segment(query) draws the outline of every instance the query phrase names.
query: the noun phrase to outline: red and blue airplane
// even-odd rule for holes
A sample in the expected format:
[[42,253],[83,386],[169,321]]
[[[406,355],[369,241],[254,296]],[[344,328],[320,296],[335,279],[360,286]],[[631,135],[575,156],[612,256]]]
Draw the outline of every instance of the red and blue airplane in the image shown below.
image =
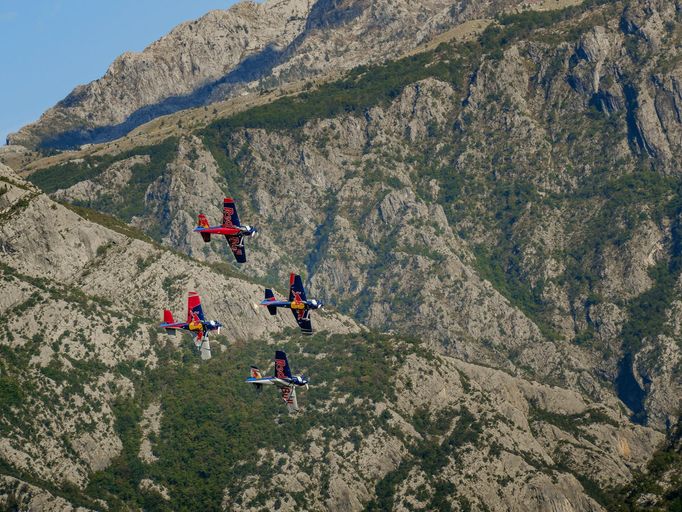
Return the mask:
[[263,377],[261,372],[256,366],[251,366],[251,377],[247,378],[245,382],[255,385],[257,392],[262,392],[262,385],[274,385],[278,387],[290,413],[298,411],[298,406],[295,388],[304,386],[308,388],[309,379],[304,375],[292,375],[287,358],[286,353],[282,351],[276,351],[275,356],[275,375],[270,377]]
[[319,309],[324,306],[323,302],[315,299],[307,300],[301,277],[299,274],[290,273],[289,301],[276,300],[273,292],[270,288],[265,290],[265,298],[260,304],[267,307],[271,315],[277,315],[277,308],[290,308],[303,334],[310,335],[313,333],[312,324],[310,318],[310,310]]
[[187,315],[187,322],[176,322],[170,310],[164,309],[164,320],[159,326],[165,329],[168,334],[175,335],[177,330],[187,330],[193,335],[194,339],[195,347],[200,351],[202,359],[211,359],[211,354],[209,340],[209,333],[215,330],[218,335],[222,326],[220,322],[212,320],[208,322],[205,318],[200,297],[196,292],[189,292],[188,298]]
[[232,198],[225,198],[223,204],[223,218],[221,226],[210,226],[206,215],[202,214],[199,215],[198,225],[193,231],[199,232],[206,243],[211,242],[211,234],[224,235],[238,263],[242,263],[246,262],[246,254],[243,241],[244,237],[248,236],[253,237],[257,236],[258,230],[254,227],[246,225],[241,226],[235,202]]

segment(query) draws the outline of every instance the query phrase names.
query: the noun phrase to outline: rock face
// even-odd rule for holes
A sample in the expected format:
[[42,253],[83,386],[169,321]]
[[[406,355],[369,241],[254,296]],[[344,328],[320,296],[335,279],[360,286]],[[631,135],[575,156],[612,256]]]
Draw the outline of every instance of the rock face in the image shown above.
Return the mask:
[[[204,243],[191,232],[199,211],[219,219],[219,198],[226,194],[238,196],[244,221],[266,228],[248,250],[254,255],[245,268],[276,283],[284,281],[292,265],[305,268],[311,285],[372,328],[420,334],[446,353],[587,392],[595,401],[610,396],[614,386],[631,409],[661,429],[679,414],[676,348],[652,349],[674,324],[675,275],[676,207],[673,203],[677,153],[646,152],[653,135],[638,119],[648,119],[643,105],[633,99],[649,86],[651,73],[676,73],[664,67],[640,66],[635,48],[672,59],[677,51],[673,34],[654,48],[640,32],[624,30],[621,19],[632,12],[616,4],[581,10],[554,26],[542,25],[530,36],[510,35],[493,56],[484,45],[472,58],[470,46],[460,45],[431,53],[432,76],[408,84],[390,101],[377,100],[360,113],[313,118],[300,128],[277,129],[232,125],[216,143],[211,129],[181,139],[164,169],[146,187],[144,207],[131,222],[192,257],[214,262],[225,260],[225,245]],[[648,315],[643,309],[649,293],[663,298],[669,320],[659,319],[648,335],[634,334]],[[82,190],[97,187],[97,177],[54,194],[69,201],[83,202]],[[110,196],[84,202],[96,208],[110,208],[117,190],[111,186]],[[312,105],[334,94],[323,86],[307,98]],[[424,74],[407,59],[398,72]],[[268,110],[265,106],[243,114],[244,123]],[[639,174],[641,158],[649,158],[653,169]],[[670,123],[665,128],[673,144],[679,128]],[[655,278],[651,272],[666,267],[665,277]],[[661,186],[652,196],[650,182]],[[291,251],[292,239],[303,250]],[[668,353],[662,366],[657,356]],[[641,348],[650,356],[636,356]]]
[[[261,298],[263,288],[236,275],[227,275],[197,262],[189,261],[145,241],[138,240],[89,221],[53,201],[0,164],[0,266],[3,294],[0,304],[2,318],[0,344],[4,362],[0,368],[0,378],[3,385],[0,450],[0,458],[18,470],[47,481],[84,487],[91,473],[104,470],[123,448],[115,429],[113,403],[134,396],[134,386],[122,367],[155,368],[158,363],[157,350],[165,344],[155,325],[165,306],[184,316],[187,291],[196,289],[202,296],[208,316],[230,321],[229,337],[216,337],[216,346],[270,336],[296,324],[289,315],[272,316],[255,305]],[[357,332],[360,328],[351,320],[329,311],[315,316],[318,329],[336,332]],[[148,430],[158,432],[158,419],[149,418]]]
[[90,509],[83,507],[75,507],[64,498],[57,497],[45,490],[22,481],[8,476],[0,475],[0,505],[6,510],[28,510],[38,512],[50,512],[56,510],[67,512],[88,512]]
[[489,17],[520,2],[516,0],[487,0],[483,2],[454,2],[450,0],[407,2],[351,0],[339,2],[326,0],[269,0],[263,3],[249,1],[241,2],[226,11],[213,11],[197,20],[181,24],[140,53],[125,53],[114,61],[103,77],[89,84],[80,86],[33,124],[8,137],[8,143],[34,147],[70,147],[117,138],[150,119],[186,108],[207,104],[236,95],[241,91],[254,92],[317,76],[395,57],[459,23],[476,18]]
[[[358,409],[374,411],[378,427],[358,442],[350,429],[319,428],[310,431],[298,441],[299,445],[282,455],[275,451],[263,451],[258,454],[261,461],[279,457],[280,467],[293,477],[264,480],[258,477],[258,463],[238,484],[237,495],[227,488],[222,509],[258,510],[262,506],[296,511],[304,502],[309,509],[360,511],[370,501],[369,507],[381,510],[433,510],[440,503],[454,506],[515,511],[566,510],[595,511],[604,510],[600,504],[585,494],[583,483],[592,478],[601,485],[629,478],[630,473],[664,437],[660,434],[631,424],[614,410],[587,401],[577,393],[516,379],[500,371],[467,364],[444,356],[429,361],[413,354],[398,365],[395,386],[398,401],[371,403],[357,399]],[[329,405],[328,414],[348,408],[354,397],[339,397]],[[317,482],[327,478],[330,486],[320,488]],[[277,488],[286,496],[278,498]]]
[[[233,358],[244,361],[243,351],[271,352],[273,343],[282,343],[282,328],[294,322],[287,317],[265,318],[251,305],[260,288],[236,275],[226,275],[127,234],[140,234],[103,216],[118,232],[93,222],[54,202],[5,167],[0,167],[2,184],[0,230],[3,298],[2,351],[2,404],[0,452],[4,467],[69,491],[93,510],[118,504],[116,487],[126,475],[127,500],[160,500],[179,507],[216,501],[211,492],[199,498],[191,492],[197,486],[159,468],[174,468],[181,460],[182,472],[194,475],[208,448],[200,439],[187,443],[185,420],[200,421],[200,429],[219,421],[219,430],[240,432],[266,412],[260,399],[248,398],[246,419],[240,412],[244,398],[232,399],[231,416],[211,418],[216,399],[203,397],[212,385],[234,389],[232,372],[244,368],[242,363],[224,370]],[[586,484],[606,487],[632,478],[632,471],[643,466],[664,436],[656,430],[631,424],[613,397],[597,404],[576,391],[544,385],[444,356],[434,356],[430,349],[388,337],[367,337],[353,321],[333,312],[315,317],[318,328],[334,334],[288,341],[299,368],[317,368],[315,385],[319,391],[302,397],[306,416],[315,420],[293,436],[288,431],[300,422],[287,424],[271,410],[277,435],[259,427],[262,461],[228,459],[200,477],[224,489],[222,508],[255,510],[261,507],[361,510],[370,502],[381,509],[440,503],[486,505],[492,510],[545,510],[549,507],[570,506],[575,510],[604,510],[586,491]],[[220,347],[210,365],[198,368],[196,353],[185,363],[181,345],[162,342],[152,319],[165,303],[182,303],[187,289],[200,290],[208,312],[231,319],[229,338],[216,338]],[[19,504],[35,510],[72,507],[67,500],[10,476],[4,476],[6,506]],[[273,460],[285,471],[306,467],[293,479],[262,471],[263,460],[270,468]],[[396,492],[388,495],[376,491],[387,485]],[[390,218],[390,202],[385,203],[382,216]],[[29,319],[19,330],[12,319]],[[172,371],[166,384],[152,384]],[[176,434],[184,448],[172,448]],[[283,438],[291,447],[280,452]],[[191,388],[172,387],[195,381]],[[190,391],[193,400],[177,397]]]
[[[39,165],[30,180],[61,201],[74,203],[75,212],[58,204],[4,167],[0,168],[0,268],[7,292],[0,297],[0,312],[19,312],[36,320],[19,331],[3,323],[0,400],[15,420],[2,416],[0,454],[16,472],[57,485],[73,481],[87,504],[98,498],[115,507],[117,493],[144,508],[150,499],[187,510],[221,502],[224,509],[434,510],[444,508],[506,510],[609,510],[609,490],[642,469],[680,414],[682,267],[678,93],[682,23],[676,2],[595,2],[564,12],[507,17],[470,41],[442,46],[383,66],[362,68],[344,79],[219,120],[203,130],[153,146],[108,153],[100,147],[56,166]],[[167,343],[146,327],[168,303],[180,310],[189,289],[198,289],[215,314],[234,319],[213,360],[201,365],[179,343]],[[315,380],[303,397],[304,413],[292,418],[272,406],[272,396],[236,393],[231,379],[256,361],[269,359],[275,346],[284,346]],[[265,284],[285,283],[291,269],[301,270],[312,293],[348,316],[330,310],[316,318],[321,335],[296,338],[290,316],[272,318],[254,306]],[[261,227],[261,237],[248,241],[249,262],[236,271],[222,239],[205,244],[191,232],[198,212],[216,222],[223,195],[236,197],[243,221]],[[319,2],[309,7],[298,49],[315,41],[312,34],[347,29],[382,12],[382,2]],[[413,4],[382,22],[387,34],[423,9],[444,13],[445,3]],[[77,205],[116,214],[124,224]],[[356,40],[330,41],[347,50]],[[291,63],[306,53],[286,54]]]

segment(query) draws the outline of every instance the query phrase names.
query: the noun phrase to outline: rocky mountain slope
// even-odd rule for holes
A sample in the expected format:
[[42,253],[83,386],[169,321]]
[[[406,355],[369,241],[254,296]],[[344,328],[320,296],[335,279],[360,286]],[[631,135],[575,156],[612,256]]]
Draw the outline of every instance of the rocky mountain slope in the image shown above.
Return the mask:
[[[598,404],[574,391],[545,385],[434,353],[419,343],[369,333],[344,316],[328,312],[315,317],[321,333],[307,339],[296,333],[287,317],[270,318],[251,306],[261,287],[242,278],[181,257],[139,238],[139,232],[90,210],[73,211],[53,202],[6,167],[0,167],[0,234],[3,292],[0,382],[1,417],[0,468],[3,507],[36,510],[156,509],[259,510],[263,507],[285,510],[370,510],[485,507],[489,510],[543,510],[570,505],[575,510],[601,510],[610,503],[605,490],[619,485],[643,467],[664,436],[657,431],[632,424],[614,396]],[[155,326],[154,318],[164,303],[180,304],[188,288],[201,290],[208,311],[233,322],[214,346],[215,358],[202,363],[184,338],[168,342]],[[273,393],[257,396],[241,386],[250,362],[266,365],[276,345],[287,349],[294,365],[312,376],[312,390],[301,393],[302,413],[291,418]]]
[[[38,320],[19,333],[5,327],[7,365],[2,397],[15,407],[35,389],[20,422],[3,420],[9,441],[3,453],[13,499],[64,499],[90,508],[136,506],[153,509],[585,510],[654,508],[675,493],[674,454],[650,460],[667,433],[674,453],[682,390],[680,215],[680,76],[682,59],[682,7],[670,0],[590,2],[563,11],[500,16],[476,38],[442,44],[399,60],[353,69],[342,78],[226,116],[205,127],[146,146],[110,144],[31,163],[30,186],[3,167],[0,239],[7,310],[27,311]],[[145,327],[169,301],[181,307],[186,289],[199,288],[218,313],[240,319],[211,362],[199,365],[184,345],[171,346]],[[253,309],[264,284],[284,283],[291,269],[303,269],[310,290],[340,310],[321,319],[325,333],[301,340],[287,317],[274,320]],[[275,344],[287,349],[315,384],[302,398],[305,414],[288,418],[270,393],[256,398],[237,387],[248,364],[270,360]],[[236,196],[243,220],[261,228],[261,236],[249,244],[250,261],[236,270],[222,240],[206,245],[191,232],[199,211],[216,221],[222,195]],[[57,423],[72,434],[58,440],[41,407],[57,389]],[[83,433],[92,429],[103,454],[88,460]],[[78,360],[91,335],[100,364]],[[344,31],[361,17],[348,14],[330,25]],[[634,477],[636,484],[614,499],[612,492]],[[363,2],[333,4],[351,12]],[[47,446],[28,444],[26,430]],[[57,478],[64,467],[74,488]],[[44,330],[61,318],[51,338]],[[28,469],[38,461],[42,471],[33,475]],[[93,310],[102,316],[89,330]],[[367,333],[351,317],[375,330]]]
[[[208,313],[227,321],[234,319],[227,336],[219,337],[213,349],[220,351],[226,344],[271,335],[296,324],[284,314],[273,318],[257,306],[263,287],[240,277],[188,260],[134,236],[141,236],[124,225],[103,217],[116,231],[88,221],[74,212],[55,203],[3,166],[0,170],[0,257],[3,294],[0,300],[3,362],[0,377],[3,409],[0,448],[2,463],[41,480],[83,485],[89,473],[104,469],[121,450],[121,443],[114,433],[113,403],[123,397],[135,395],[130,376],[158,365],[157,351],[168,344],[155,326],[163,306],[184,314],[187,290],[199,290],[205,301]],[[344,333],[359,330],[353,321],[328,312],[318,318],[319,328]]]
[[666,443],[662,448],[655,453],[643,474],[633,479],[631,483],[621,494],[624,498],[622,508],[640,511],[671,510],[678,510],[682,505],[682,422],[678,422],[678,424],[672,427]]
[[433,50],[376,67],[359,67],[344,79],[219,120],[195,134],[123,152],[101,153],[38,171],[30,179],[59,199],[113,213],[172,247],[204,261],[225,261],[225,246],[204,244],[190,232],[200,211],[219,219],[218,198],[227,193],[238,197],[244,220],[265,228],[253,247],[247,271],[273,282],[283,282],[291,267],[306,266],[308,282],[344,311],[376,329],[420,335],[446,353],[580,391],[599,401],[617,392],[639,420],[663,430],[678,419],[682,387],[679,333],[680,271],[678,250],[680,122],[676,117],[681,32],[680,11],[673,1],[592,4],[560,11],[503,17],[474,41],[441,45]]
[[30,147],[63,148],[120,137],[137,126],[156,117],[183,109],[207,104],[239,94],[254,93],[308,78],[350,69],[359,65],[394,58],[458,24],[471,19],[490,17],[506,9],[520,5],[520,0],[489,0],[477,2],[433,0],[419,2],[391,1],[269,0],[263,3],[243,1],[224,11],[213,11],[197,20],[183,23],[140,53],[125,53],[112,64],[102,78],[77,88],[36,122],[9,136],[8,143]]

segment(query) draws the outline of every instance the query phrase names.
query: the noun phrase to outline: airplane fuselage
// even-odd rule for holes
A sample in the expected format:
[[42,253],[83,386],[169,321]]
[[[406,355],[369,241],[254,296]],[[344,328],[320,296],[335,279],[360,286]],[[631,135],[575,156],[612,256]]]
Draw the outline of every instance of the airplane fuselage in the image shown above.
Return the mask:
[[307,379],[296,376],[291,378],[285,377],[278,377],[270,376],[272,377],[255,378],[251,378],[247,379],[247,383],[267,385],[275,385],[279,387],[304,386],[308,383]]
[[312,300],[300,301],[292,301],[285,305],[280,306],[282,307],[289,308],[295,310],[308,310],[319,309],[323,307],[323,302],[313,299]]
[[206,233],[233,236],[237,235],[250,236],[257,234],[258,230],[254,227],[246,225],[244,226],[201,226],[195,227],[193,231],[198,232],[204,232]]
[[206,333],[213,331],[217,331],[219,334],[222,324],[218,321],[200,321],[198,322],[189,322],[187,330],[194,332],[199,331]]

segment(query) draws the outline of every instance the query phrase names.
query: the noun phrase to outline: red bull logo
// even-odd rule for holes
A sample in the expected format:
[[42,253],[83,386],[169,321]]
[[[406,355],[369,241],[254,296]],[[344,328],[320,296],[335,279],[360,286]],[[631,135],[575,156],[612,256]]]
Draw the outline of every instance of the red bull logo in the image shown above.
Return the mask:
[[275,376],[278,378],[283,379],[287,378],[285,371],[286,362],[284,360],[280,359],[276,359],[275,362]]
[[293,292],[294,297],[293,300],[290,305],[291,309],[304,309],[305,305],[302,300],[300,292]]
[[231,249],[235,254],[240,255],[242,254],[242,250],[239,246],[239,239],[236,237],[229,237],[229,244],[231,248]]
[[231,218],[234,212],[234,208],[225,207],[223,211],[223,226],[226,227],[234,227],[233,223],[232,222],[232,218]]

